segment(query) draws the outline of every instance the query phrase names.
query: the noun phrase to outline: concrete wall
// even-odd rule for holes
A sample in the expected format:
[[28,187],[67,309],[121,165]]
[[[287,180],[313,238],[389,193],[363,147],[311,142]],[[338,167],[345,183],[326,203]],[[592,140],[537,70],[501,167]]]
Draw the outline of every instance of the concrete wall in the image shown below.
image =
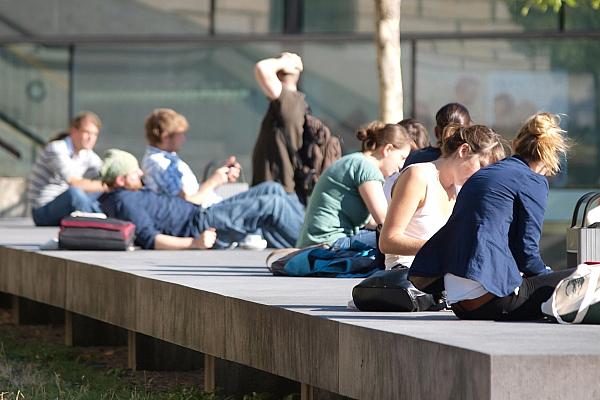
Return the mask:
[[29,208],[27,204],[26,191],[26,179],[19,177],[0,177],[0,218],[29,216]]

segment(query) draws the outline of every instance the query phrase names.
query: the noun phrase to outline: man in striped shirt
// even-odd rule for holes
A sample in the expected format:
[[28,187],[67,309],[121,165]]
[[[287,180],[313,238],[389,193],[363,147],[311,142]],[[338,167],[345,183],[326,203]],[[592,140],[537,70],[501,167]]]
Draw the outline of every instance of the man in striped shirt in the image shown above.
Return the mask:
[[91,112],[82,112],[71,121],[69,132],[59,134],[43,148],[39,152],[29,178],[28,197],[32,210],[32,217],[37,226],[58,226],[62,218],[77,210],[85,212],[102,212],[96,199],[100,193],[107,190],[98,178],[102,163],[100,157],[93,151],[101,126],[101,122],[98,116]]

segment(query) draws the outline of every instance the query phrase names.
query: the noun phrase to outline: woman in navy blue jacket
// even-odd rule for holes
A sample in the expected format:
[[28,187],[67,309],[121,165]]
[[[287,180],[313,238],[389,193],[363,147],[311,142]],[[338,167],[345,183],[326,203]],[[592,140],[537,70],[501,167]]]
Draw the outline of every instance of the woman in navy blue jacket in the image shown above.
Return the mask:
[[452,214],[446,225],[427,242],[415,257],[409,273],[411,281],[419,288],[430,291],[445,289],[454,313],[462,319],[525,320],[540,319],[542,315],[539,305],[549,298],[559,281],[569,275],[573,270],[554,272],[546,267],[540,256],[539,243],[548,193],[548,183],[544,175],[553,175],[559,171],[561,157],[565,154],[568,147],[559,125],[559,117],[546,113],[539,113],[529,118],[513,142],[513,156],[482,169],[471,177],[461,189]]

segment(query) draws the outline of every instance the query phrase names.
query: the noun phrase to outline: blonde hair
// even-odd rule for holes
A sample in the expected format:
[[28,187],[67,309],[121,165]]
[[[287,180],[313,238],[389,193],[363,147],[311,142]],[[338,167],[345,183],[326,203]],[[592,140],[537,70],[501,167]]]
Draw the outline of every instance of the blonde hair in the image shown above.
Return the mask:
[[171,135],[176,132],[185,132],[189,127],[187,119],[182,115],[171,109],[165,108],[160,108],[155,110],[145,119],[145,127],[146,137],[150,145],[155,145],[161,143],[163,138]]
[[505,154],[502,137],[487,126],[479,125],[464,126],[457,123],[449,123],[443,131],[441,149],[443,157],[448,157],[458,150],[460,146],[466,143],[469,147],[472,154],[476,154],[488,158],[491,164],[505,157]]
[[552,176],[556,174],[560,171],[561,158],[565,156],[570,146],[568,139],[562,134],[566,132],[560,128],[560,118],[556,115],[545,112],[540,112],[528,118],[524,125],[522,126],[512,144],[513,150],[515,154],[521,157],[527,162],[542,162]]
[[406,145],[409,145],[413,150],[417,146],[404,127],[396,124],[386,124],[380,121],[373,121],[363,126],[357,131],[356,136],[362,143],[361,150],[363,151],[372,151],[385,145],[390,144],[398,150]]

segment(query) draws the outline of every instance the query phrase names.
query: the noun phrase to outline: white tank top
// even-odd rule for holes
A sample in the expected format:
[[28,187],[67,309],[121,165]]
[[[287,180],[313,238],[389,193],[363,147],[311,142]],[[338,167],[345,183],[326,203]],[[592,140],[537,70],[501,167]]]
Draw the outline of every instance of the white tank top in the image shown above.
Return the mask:
[[[439,185],[438,175],[438,171],[433,163],[420,163],[409,165],[405,170],[415,167],[421,168],[426,172],[427,186],[423,206],[417,210],[409,222],[405,230],[404,235],[421,240],[429,240],[447,221],[450,215],[446,215],[439,209],[438,205],[432,195],[430,188],[435,187],[434,185]],[[414,259],[414,255],[400,255],[386,254],[385,264],[388,269],[398,264],[402,264],[409,267]]]

